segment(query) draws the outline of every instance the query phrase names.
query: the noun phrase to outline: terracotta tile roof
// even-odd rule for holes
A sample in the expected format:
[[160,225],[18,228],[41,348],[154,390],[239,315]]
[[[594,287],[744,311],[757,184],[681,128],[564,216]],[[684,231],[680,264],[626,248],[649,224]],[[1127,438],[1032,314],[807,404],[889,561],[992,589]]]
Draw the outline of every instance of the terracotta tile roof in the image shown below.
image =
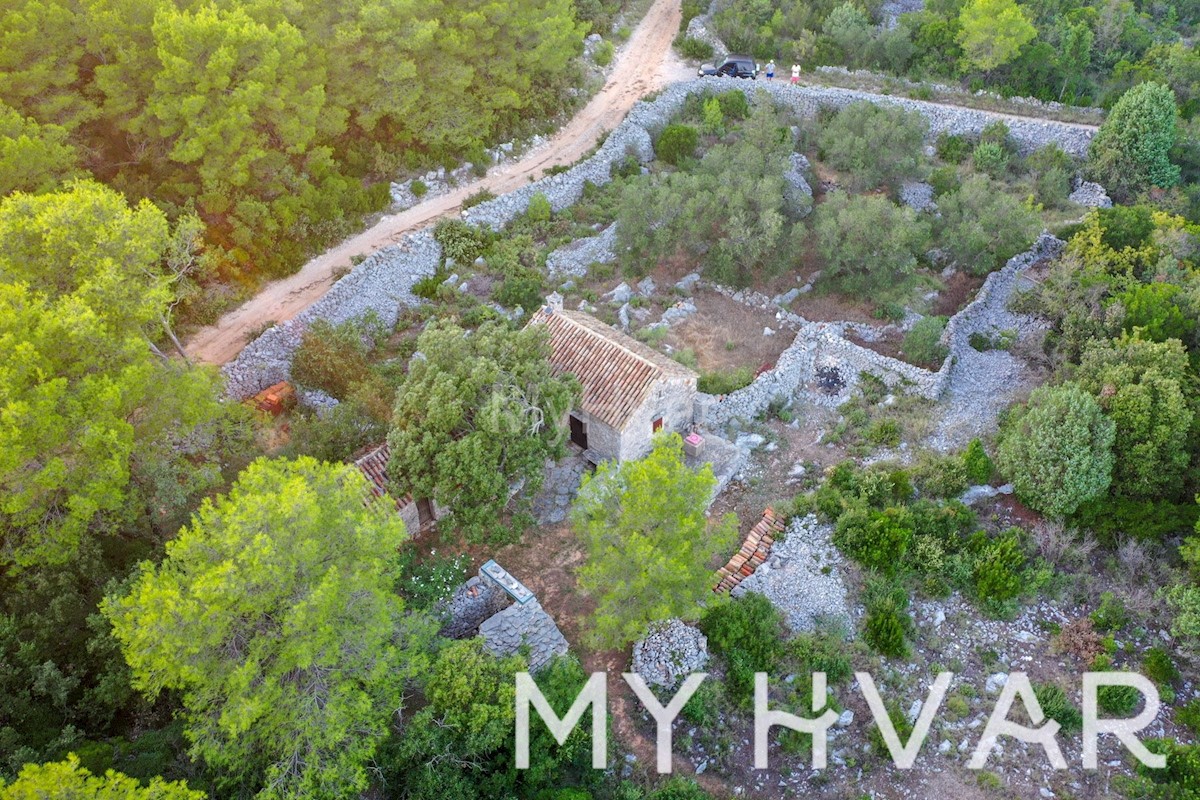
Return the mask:
[[[356,467],[362,472],[369,482],[372,495],[376,497],[381,497],[388,493],[387,465],[390,459],[390,448],[386,442],[374,448],[353,462]],[[397,510],[402,509],[413,502],[411,495],[396,500]]]
[[772,508],[767,507],[762,518],[750,531],[739,550],[726,565],[717,571],[718,582],[713,592],[728,592],[739,584],[767,560],[776,536],[785,530],[784,518],[776,514]]
[[543,308],[532,317],[529,324],[544,324],[550,331],[551,361],[558,372],[575,374],[582,385],[581,410],[618,430],[623,430],[633,414],[645,401],[655,383],[666,378],[696,379],[696,373],[644,344],[586,314],[570,311],[549,311]]

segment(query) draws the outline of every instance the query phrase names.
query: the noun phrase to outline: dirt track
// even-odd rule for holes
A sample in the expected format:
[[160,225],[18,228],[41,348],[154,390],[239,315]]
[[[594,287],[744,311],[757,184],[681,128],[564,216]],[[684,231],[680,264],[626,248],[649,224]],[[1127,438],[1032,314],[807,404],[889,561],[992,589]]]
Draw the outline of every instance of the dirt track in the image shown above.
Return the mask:
[[346,240],[306,263],[295,275],[266,285],[256,296],[221,318],[216,324],[197,331],[187,342],[188,354],[198,361],[221,365],[233,359],[246,344],[248,333],[267,324],[290,319],[321,297],[333,283],[336,273],[350,267],[353,255],[365,255],[398,241],[403,235],[427,226],[441,217],[458,212],[467,196],[485,188],[499,195],[529,183],[530,177],[539,178],[547,168],[576,162],[595,145],[600,134],[616,127],[637,100],[666,84],[690,76],[691,70],[675,55],[671,45],[681,19],[680,0],[656,0],[619,53],[605,86],[545,145],[519,161],[493,170],[488,176],[417,205],[398,214],[383,217],[371,228]]

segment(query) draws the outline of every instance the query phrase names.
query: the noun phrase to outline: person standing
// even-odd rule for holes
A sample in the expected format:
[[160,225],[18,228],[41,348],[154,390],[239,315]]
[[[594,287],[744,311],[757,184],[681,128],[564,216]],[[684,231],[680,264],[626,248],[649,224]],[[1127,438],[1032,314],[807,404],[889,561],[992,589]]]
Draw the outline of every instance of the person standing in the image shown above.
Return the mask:
[[800,74],[801,68],[798,63],[794,63],[791,68],[791,85],[798,85],[799,81]]
[[775,64],[773,60],[770,60],[766,66],[766,76],[769,81],[773,80],[775,72]]

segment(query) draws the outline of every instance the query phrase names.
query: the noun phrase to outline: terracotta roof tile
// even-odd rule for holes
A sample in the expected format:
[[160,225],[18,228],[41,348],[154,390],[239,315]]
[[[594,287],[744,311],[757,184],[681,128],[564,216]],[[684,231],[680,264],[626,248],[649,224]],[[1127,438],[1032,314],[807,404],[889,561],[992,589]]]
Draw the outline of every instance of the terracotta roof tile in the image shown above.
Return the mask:
[[618,430],[623,430],[636,410],[644,403],[655,383],[666,378],[696,380],[696,373],[627,335],[585,314],[571,311],[549,311],[543,308],[533,316],[529,324],[543,324],[549,329],[552,365],[560,372],[574,374],[582,385],[581,410]]
[[[372,495],[376,497],[382,497],[388,493],[387,466],[390,460],[390,449],[386,441],[353,462],[369,481]],[[396,500],[397,510],[402,509],[413,502],[411,495]]]

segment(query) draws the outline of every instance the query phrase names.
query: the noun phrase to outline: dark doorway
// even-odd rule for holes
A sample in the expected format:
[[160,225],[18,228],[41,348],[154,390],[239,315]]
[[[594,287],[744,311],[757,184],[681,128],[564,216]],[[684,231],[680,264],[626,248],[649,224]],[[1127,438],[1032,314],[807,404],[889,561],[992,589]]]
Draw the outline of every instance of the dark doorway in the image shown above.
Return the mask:
[[431,502],[427,499],[416,500],[419,525],[420,530],[424,531],[431,527],[436,521]]
[[584,450],[588,449],[586,426],[582,419],[573,414],[569,416],[570,434],[570,441]]

